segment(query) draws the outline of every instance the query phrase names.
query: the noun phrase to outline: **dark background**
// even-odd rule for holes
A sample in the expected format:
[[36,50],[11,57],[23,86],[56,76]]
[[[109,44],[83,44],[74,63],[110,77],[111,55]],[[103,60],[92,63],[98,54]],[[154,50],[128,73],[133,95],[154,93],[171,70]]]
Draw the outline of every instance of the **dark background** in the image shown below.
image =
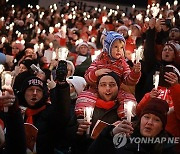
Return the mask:
[[[149,0],[97,0],[99,1],[95,0],[83,0],[85,1],[89,1],[96,2],[101,3],[99,2],[108,3],[118,4],[121,5],[119,4],[123,5],[132,6],[134,4],[138,7],[146,7],[147,5],[147,1]],[[19,5],[23,7],[28,5],[29,4],[34,5],[38,4],[39,0],[9,0],[9,2],[7,3],[12,4]],[[166,2],[170,2],[168,3],[173,4],[174,0],[157,0],[159,1],[161,5],[165,5]],[[64,0],[59,0],[62,1]],[[4,0],[0,0],[2,1]]]

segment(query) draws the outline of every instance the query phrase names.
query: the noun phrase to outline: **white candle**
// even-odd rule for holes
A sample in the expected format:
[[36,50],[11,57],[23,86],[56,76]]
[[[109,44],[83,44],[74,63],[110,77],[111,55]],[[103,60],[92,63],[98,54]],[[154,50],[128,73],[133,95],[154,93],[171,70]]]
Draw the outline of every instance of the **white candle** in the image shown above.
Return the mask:
[[6,38],[4,37],[1,38],[1,43],[4,44],[6,40]]
[[107,16],[103,16],[102,19],[102,23],[104,24],[106,22],[107,18]]
[[[92,118],[94,108],[90,107],[85,107],[84,112],[84,119],[88,122],[90,122]],[[89,135],[90,133],[90,126],[87,130],[86,134]]]
[[130,122],[131,122],[131,118],[133,114],[132,115],[132,111],[134,104],[134,102],[132,101],[128,101],[124,103],[124,109],[126,113],[127,121]]
[[155,89],[157,89],[159,82],[159,71],[156,71],[154,75],[153,74],[153,78]]
[[137,50],[135,51],[135,55],[136,63],[138,63],[141,58],[142,46],[139,46]]
[[58,60],[66,60],[69,50],[66,48],[59,48],[58,53]]
[[2,73],[4,69],[4,65],[0,64],[0,75]]

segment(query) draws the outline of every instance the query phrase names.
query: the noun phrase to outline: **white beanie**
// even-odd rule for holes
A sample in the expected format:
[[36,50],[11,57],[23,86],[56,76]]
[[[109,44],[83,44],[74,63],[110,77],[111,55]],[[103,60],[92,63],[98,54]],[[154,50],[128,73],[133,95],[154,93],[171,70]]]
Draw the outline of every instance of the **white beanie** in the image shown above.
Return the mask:
[[74,87],[78,95],[83,91],[86,85],[86,82],[84,78],[79,76],[69,76],[71,77],[67,78],[67,82],[70,82]]

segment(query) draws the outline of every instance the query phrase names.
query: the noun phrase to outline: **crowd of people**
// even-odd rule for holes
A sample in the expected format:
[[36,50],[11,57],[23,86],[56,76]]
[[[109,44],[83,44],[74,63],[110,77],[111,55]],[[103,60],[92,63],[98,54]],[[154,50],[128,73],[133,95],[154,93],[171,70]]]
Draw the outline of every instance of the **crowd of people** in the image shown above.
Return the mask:
[[[47,154],[71,154],[120,153],[131,154],[136,153],[167,154],[180,153],[180,101],[179,97],[180,91],[180,31],[179,27],[180,23],[179,6],[176,1],[172,6],[168,2],[165,7],[158,4],[148,5],[146,10],[142,10],[132,7],[131,12],[125,12],[118,7],[114,9],[104,8],[95,8],[89,12],[80,9],[76,6],[71,8],[68,3],[62,8],[58,9],[56,4],[52,4],[48,9],[29,5],[24,8],[17,6],[5,4],[1,4],[0,8],[0,76],[1,80],[0,85],[1,89],[0,96],[0,153],[5,154],[17,153],[22,154],[28,153]],[[142,138],[161,138],[166,139],[157,144],[153,143],[131,143],[133,137]],[[96,138],[92,136],[99,121],[106,123],[107,127],[101,127]],[[119,148],[115,141],[120,136],[128,142]],[[167,138],[178,138],[177,143],[169,143]]]

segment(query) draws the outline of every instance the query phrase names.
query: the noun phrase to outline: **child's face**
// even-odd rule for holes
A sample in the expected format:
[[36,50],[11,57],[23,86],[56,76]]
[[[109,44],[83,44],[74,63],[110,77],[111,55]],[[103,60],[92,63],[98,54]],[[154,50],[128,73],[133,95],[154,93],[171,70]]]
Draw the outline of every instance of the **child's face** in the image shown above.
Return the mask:
[[123,41],[117,40],[115,40],[112,45],[111,51],[111,55],[114,59],[118,59],[122,57],[124,57],[124,45],[125,45]]

